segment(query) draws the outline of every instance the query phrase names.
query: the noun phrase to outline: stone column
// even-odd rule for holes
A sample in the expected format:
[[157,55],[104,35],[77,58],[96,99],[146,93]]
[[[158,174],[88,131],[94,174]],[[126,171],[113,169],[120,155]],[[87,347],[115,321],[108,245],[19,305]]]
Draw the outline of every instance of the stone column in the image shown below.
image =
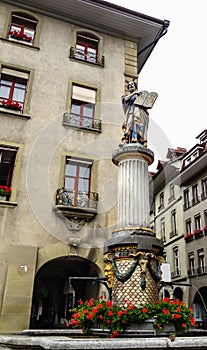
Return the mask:
[[112,238],[105,241],[104,256],[107,274],[112,291],[112,302],[123,307],[125,299],[137,306],[154,302],[158,299],[158,285],[161,277],[160,270],[160,263],[162,263],[163,242],[156,238],[155,232],[150,227],[149,183],[148,166],[154,161],[154,155],[151,150],[137,143],[123,144],[113,153],[112,158],[113,163],[118,167],[118,220],[117,227],[112,233]]

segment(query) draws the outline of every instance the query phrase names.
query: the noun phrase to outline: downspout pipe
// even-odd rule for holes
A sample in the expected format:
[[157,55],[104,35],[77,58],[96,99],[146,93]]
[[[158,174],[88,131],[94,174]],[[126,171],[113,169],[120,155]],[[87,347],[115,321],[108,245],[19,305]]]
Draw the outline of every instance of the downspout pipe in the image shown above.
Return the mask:
[[138,56],[150,47],[152,46],[151,51],[152,51],[157,43],[160,39],[160,38],[164,36],[167,32],[168,26],[169,28],[170,21],[166,20],[164,20],[162,33],[161,33],[159,37],[155,39],[152,43],[149,44],[144,48],[138,52]]

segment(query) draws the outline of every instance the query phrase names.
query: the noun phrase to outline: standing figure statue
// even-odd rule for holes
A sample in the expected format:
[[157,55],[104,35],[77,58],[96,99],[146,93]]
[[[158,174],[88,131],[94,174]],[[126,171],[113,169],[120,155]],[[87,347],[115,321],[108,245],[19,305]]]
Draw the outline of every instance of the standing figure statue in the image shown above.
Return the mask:
[[124,122],[122,128],[124,132],[124,136],[121,140],[125,143],[139,143],[147,148],[147,134],[149,119],[149,114],[147,110],[152,107],[157,97],[157,93],[153,92],[149,93],[146,91],[142,91],[138,92],[137,85],[134,81],[129,81],[128,86],[129,94],[122,96],[122,102],[124,113]]

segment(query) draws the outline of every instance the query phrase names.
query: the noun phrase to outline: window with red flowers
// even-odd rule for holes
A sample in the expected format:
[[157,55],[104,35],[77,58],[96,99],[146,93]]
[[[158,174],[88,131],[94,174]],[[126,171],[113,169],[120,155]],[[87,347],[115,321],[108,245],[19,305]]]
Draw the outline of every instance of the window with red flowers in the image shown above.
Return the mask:
[[18,150],[10,148],[4,147],[0,147],[0,186],[6,186],[11,187],[13,173],[14,167],[17,151]]
[[7,109],[16,111],[17,112],[23,113],[27,85],[28,79],[28,73],[14,70],[7,68],[2,68],[0,82],[0,107],[3,107]]
[[8,38],[12,40],[23,42],[30,45],[34,45],[35,38],[37,25],[38,22],[36,18],[30,15],[23,13],[19,12],[16,12],[12,13],[11,18],[8,34]]

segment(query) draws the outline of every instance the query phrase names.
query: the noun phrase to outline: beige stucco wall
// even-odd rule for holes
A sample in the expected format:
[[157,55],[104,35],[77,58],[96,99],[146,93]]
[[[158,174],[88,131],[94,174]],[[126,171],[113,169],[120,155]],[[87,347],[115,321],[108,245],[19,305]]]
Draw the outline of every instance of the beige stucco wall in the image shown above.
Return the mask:
[[[132,77],[136,78],[136,44],[97,32],[103,38],[103,54],[105,58],[105,64],[103,68],[82,63],[69,59],[69,50],[72,45],[73,33],[78,27],[56,19],[36,14],[41,21],[41,29],[39,39],[39,49],[13,43],[2,39],[0,43],[1,60],[6,64],[28,69],[33,73],[32,88],[30,92],[29,118],[18,118],[4,114],[0,112],[0,141],[16,143],[23,145],[23,152],[16,196],[16,205],[10,207],[0,204],[0,237],[1,241],[0,256],[0,309],[2,313],[2,331],[16,329],[17,324],[15,319],[9,328],[8,321],[15,318],[9,304],[5,304],[7,290],[4,286],[9,284],[8,276],[9,256],[12,246],[24,247],[24,255],[34,247],[37,255],[37,264],[33,261],[34,272],[42,264],[52,259],[54,247],[61,244],[59,255],[70,254],[70,241],[76,239],[80,242],[78,254],[95,262],[101,271],[103,269],[102,252],[104,240],[110,236],[112,229],[116,223],[116,210],[117,190],[116,186],[117,170],[111,161],[112,152],[118,147],[122,136],[121,126],[123,121],[121,98],[124,92],[126,80]],[[66,218],[57,216],[54,210],[56,191],[61,181],[60,177],[61,156],[67,153],[81,155],[95,160],[94,185],[94,191],[99,192],[99,212],[95,219],[81,227],[80,231],[70,230]],[[63,114],[68,106],[68,81],[77,81],[95,86],[100,89],[100,118],[102,122],[102,132],[98,134],[67,128],[62,125]],[[0,38],[5,34],[5,25],[9,11],[19,9],[1,2],[0,18]],[[19,323],[19,330],[28,327],[33,281],[31,277],[30,284],[30,300],[27,304],[26,310],[20,310],[20,314],[26,314]],[[48,250],[50,253],[44,261],[42,253]],[[95,255],[90,253],[93,248],[98,248]],[[4,296],[3,309],[1,304]],[[15,256],[22,249],[16,251]]]

